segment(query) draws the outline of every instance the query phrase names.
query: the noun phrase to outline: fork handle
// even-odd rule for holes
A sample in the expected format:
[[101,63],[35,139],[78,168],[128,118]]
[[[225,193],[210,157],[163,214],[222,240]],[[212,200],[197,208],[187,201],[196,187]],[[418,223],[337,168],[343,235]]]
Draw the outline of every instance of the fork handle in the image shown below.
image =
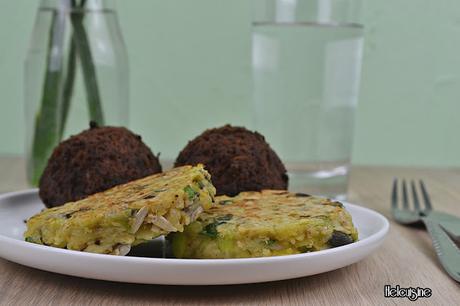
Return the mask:
[[452,278],[458,282],[460,282],[460,250],[440,225],[437,221],[432,220],[428,217],[421,218],[422,219],[431,237],[433,246],[438,257],[442,265],[446,271]]

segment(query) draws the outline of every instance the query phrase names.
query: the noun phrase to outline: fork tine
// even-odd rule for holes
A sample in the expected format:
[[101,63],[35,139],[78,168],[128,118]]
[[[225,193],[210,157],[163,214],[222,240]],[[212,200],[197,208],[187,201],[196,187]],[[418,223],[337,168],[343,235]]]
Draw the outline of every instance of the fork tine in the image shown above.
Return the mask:
[[423,180],[419,180],[419,182],[422,193],[426,207],[427,212],[428,211],[431,211],[432,209],[431,201],[427,191],[423,182]]
[[416,211],[420,211],[420,203],[418,197],[416,188],[414,180],[411,180],[411,190],[412,188],[413,201],[414,207]]
[[398,196],[398,189],[397,187],[398,183],[398,179],[396,178],[395,177],[393,181],[392,194],[392,199],[391,197],[392,204],[392,208],[395,209],[397,208]]
[[403,206],[405,209],[409,209],[409,205],[407,192],[406,183],[405,179],[403,179],[402,184],[402,188],[403,202]]

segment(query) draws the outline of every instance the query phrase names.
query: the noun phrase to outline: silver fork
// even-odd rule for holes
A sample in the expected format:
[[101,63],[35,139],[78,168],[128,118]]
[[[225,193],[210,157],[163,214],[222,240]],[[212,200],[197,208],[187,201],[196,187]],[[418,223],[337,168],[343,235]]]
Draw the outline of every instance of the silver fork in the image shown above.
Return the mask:
[[[427,229],[431,237],[433,245],[439,260],[446,271],[455,281],[460,282],[460,250],[443,228],[441,222],[458,222],[458,218],[451,215],[433,210],[431,200],[422,180],[419,180],[419,187],[423,201],[419,201],[419,193],[417,190],[415,181],[411,181],[410,185],[411,187],[412,201],[409,200],[409,195],[407,185],[405,180],[398,184],[398,179],[394,179],[391,199],[392,205],[392,213],[394,218],[398,223],[406,225],[411,225],[423,223]],[[398,189],[402,191],[400,197]],[[410,207],[410,202],[412,202],[412,207]],[[399,189],[398,185],[402,186]]]

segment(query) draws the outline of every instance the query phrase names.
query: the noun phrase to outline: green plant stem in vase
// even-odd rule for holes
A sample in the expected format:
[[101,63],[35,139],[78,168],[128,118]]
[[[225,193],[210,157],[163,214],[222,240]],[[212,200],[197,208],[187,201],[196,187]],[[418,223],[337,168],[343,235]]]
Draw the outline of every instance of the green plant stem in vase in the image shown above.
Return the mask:
[[[82,0],[80,10],[77,10],[72,14],[71,19],[74,31],[73,41],[74,41],[81,62],[86,90],[90,120],[95,122],[99,125],[104,125],[104,119],[96,74],[96,70],[91,52],[89,41],[87,35],[86,30],[83,24],[85,0]],[[74,0],[71,5],[75,5]]]
[[[61,134],[61,124],[60,120],[63,116],[59,116],[61,96],[60,84],[63,76],[62,65],[62,55],[58,53],[63,50],[58,46],[62,43],[64,32],[64,24],[61,17],[57,12],[53,12],[49,37],[47,64],[47,68],[43,88],[43,95],[41,101],[41,106],[36,115],[32,151],[32,184],[37,185],[39,179],[54,146],[59,142]],[[57,51],[53,54],[52,50]]]
[[[36,114],[30,165],[32,174],[30,178],[32,185],[38,185],[39,179],[54,148],[61,140],[64,134],[72,97],[75,78],[75,72],[78,58],[81,65],[86,92],[89,116],[89,121],[93,121],[100,125],[104,125],[104,118],[96,71],[87,33],[83,23],[85,15],[85,0],[79,2],[72,0],[67,11],[63,9],[53,11],[47,53],[46,69],[40,106]],[[66,19],[69,15],[72,27],[67,58],[67,65],[63,66]]]

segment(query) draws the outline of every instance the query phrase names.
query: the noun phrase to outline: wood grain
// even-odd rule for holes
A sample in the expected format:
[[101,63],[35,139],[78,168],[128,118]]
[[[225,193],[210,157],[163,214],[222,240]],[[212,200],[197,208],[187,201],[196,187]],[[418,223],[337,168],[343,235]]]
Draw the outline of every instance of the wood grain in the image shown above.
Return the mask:
[[[391,221],[390,232],[383,246],[371,256],[356,264],[329,273],[298,279],[258,284],[227,286],[201,286],[197,287],[175,286],[141,285],[91,280],[55,274],[29,268],[0,259],[0,305],[121,305],[125,304],[140,305],[188,304],[201,305],[214,305],[218,304],[233,305],[303,305],[307,304],[318,305],[375,305],[414,304],[406,299],[384,299],[383,294],[384,284],[399,285],[405,287],[431,287],[433,294],[429,299],[419,299],[416,304],[427,305],[458,305],[460,301],[460,285],[448,277],[439,264],[426,231],[422,228],[411,228],[398,225]],[[460,169],[423,169],[376,167],[353,167],[349,189],[350,201],[373,209],[383,214],[391,220],[389,205],[389,196],[392,177],[424,178],[436,209],[460,215]],[[26,188],[24,177],[24,168],[22,160],[11,158],[0,158],[0,191],[4,192]]]

